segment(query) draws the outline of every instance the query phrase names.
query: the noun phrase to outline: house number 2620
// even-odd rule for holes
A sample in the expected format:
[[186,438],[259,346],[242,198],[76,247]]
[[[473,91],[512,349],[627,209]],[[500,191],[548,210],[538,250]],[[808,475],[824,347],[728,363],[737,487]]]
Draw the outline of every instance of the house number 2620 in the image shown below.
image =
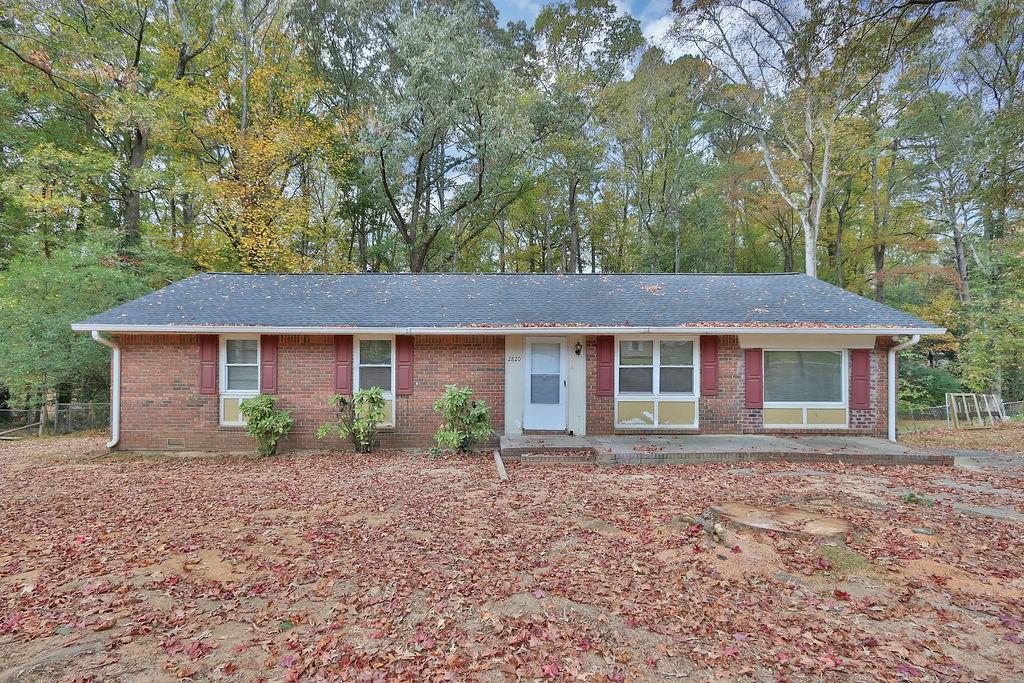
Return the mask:
[[522,358],[523,357],[514,355],[512,356],[508,356],[507,358],[507,362],[514,363],[521,362]]

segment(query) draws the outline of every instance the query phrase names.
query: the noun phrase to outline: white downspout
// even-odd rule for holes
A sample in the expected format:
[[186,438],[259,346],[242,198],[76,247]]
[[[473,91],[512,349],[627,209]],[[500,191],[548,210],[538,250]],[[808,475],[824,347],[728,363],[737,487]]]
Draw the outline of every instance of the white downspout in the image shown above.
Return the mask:
[[120,436],[120,398],[121,350],[117,343],[101,336],[98,330],[93,330],[90,335],[95,341],[111,349],[112,353],[111,364],[112,369],[111,380],[111,392],[110,396],[111,406],[111,440],[105,444],[107,448],[113,448],[118,444]]
[[888,358],[888,373],[887,377],[888,393],[888,437],[891,442],[896,442],[897,438],[896,421],[897,392],[896,361],[898,352],[911,347],[920,341],[921,334],[914,334],[910,339],[889,349]]

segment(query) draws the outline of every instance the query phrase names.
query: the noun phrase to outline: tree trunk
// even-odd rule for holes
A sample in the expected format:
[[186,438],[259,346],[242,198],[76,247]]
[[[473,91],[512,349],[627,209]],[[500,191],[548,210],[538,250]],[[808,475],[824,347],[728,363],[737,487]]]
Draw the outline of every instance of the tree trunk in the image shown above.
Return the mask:
[[130,141],[129,172],[126,179],[125,196],[125,212],[123,232],[123,239],[125,247],[134,247],[139,244],[141,237],[141,193],[137,185],[137,179],[144,165],[148,146],[148,132],[142,128],[141,124],[136,124],[132,129]]
[[[816,259],[818,235],[817,229],[817,225],[813,225],[809,216],[801,215],[801,224],[804,236],[805,273],[813,277],[817,277]],[[786,270],[792,270],[792,263],[788,269]]]
[[249,111],[249,100],[250,54],[252,45],[249,0],[241,0],[242,26],[242,46],[241,95],[240,130],[244,136],[247,130]]
[[578,188],[580,183],[580,179],[574,176],[570,182],[569,194],[568,217],[570,228],[570,244],[568,266],[569,271],[574,273],[581,272],[580,235],[580,231],[577,208],[577,204]]
[[955,268],[959,277],[960,281],[959,291],[961,300],[966,303],[970,301],[970,296],[968,284],[968,276],[966,250],[964,237],[954,214],[952,217],[951,228],[954,246],[954,254]]
[[881,303],[885,303],[885,290],[884,273],[886,249],[886,244],[884,242],[872,245],[872,250],[874,269],[874,297],[877,302]]
[[673,273],[680,273],[681,259],[681,221],[677,220],[675,222],[674,239],[674,250]]

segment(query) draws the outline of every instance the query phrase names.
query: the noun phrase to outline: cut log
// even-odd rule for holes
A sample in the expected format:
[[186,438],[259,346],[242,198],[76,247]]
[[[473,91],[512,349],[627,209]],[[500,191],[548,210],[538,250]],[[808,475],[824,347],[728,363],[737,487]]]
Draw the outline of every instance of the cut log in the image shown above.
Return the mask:
[[506,471],[504,465],[503,461],[498,450],[494,450],[493,452],[495,463],[498,473],[499,479],[502,481],[508,481],[508,476]]

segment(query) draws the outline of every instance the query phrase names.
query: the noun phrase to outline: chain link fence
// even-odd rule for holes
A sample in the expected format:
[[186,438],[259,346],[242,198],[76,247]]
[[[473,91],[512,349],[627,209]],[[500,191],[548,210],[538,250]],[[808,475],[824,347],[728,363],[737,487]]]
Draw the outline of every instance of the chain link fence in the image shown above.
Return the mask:
[[897,427],[900,432],[904,433],[925,431],[948,428],[948,409],[946,405],[897,411]]
[[[84,431],[108,429],[110,424],[110,403],[58,403],[48,406],[45,412],[45,432],[51,434],[66,434]],[[26,436],[36,433],[39,424],[44,415],[44,410],[37,408],[30,409],[0,409],[0,432],[10,432],[12,436]],[[15,431],[9,431],[32,426],[37,426]]]

